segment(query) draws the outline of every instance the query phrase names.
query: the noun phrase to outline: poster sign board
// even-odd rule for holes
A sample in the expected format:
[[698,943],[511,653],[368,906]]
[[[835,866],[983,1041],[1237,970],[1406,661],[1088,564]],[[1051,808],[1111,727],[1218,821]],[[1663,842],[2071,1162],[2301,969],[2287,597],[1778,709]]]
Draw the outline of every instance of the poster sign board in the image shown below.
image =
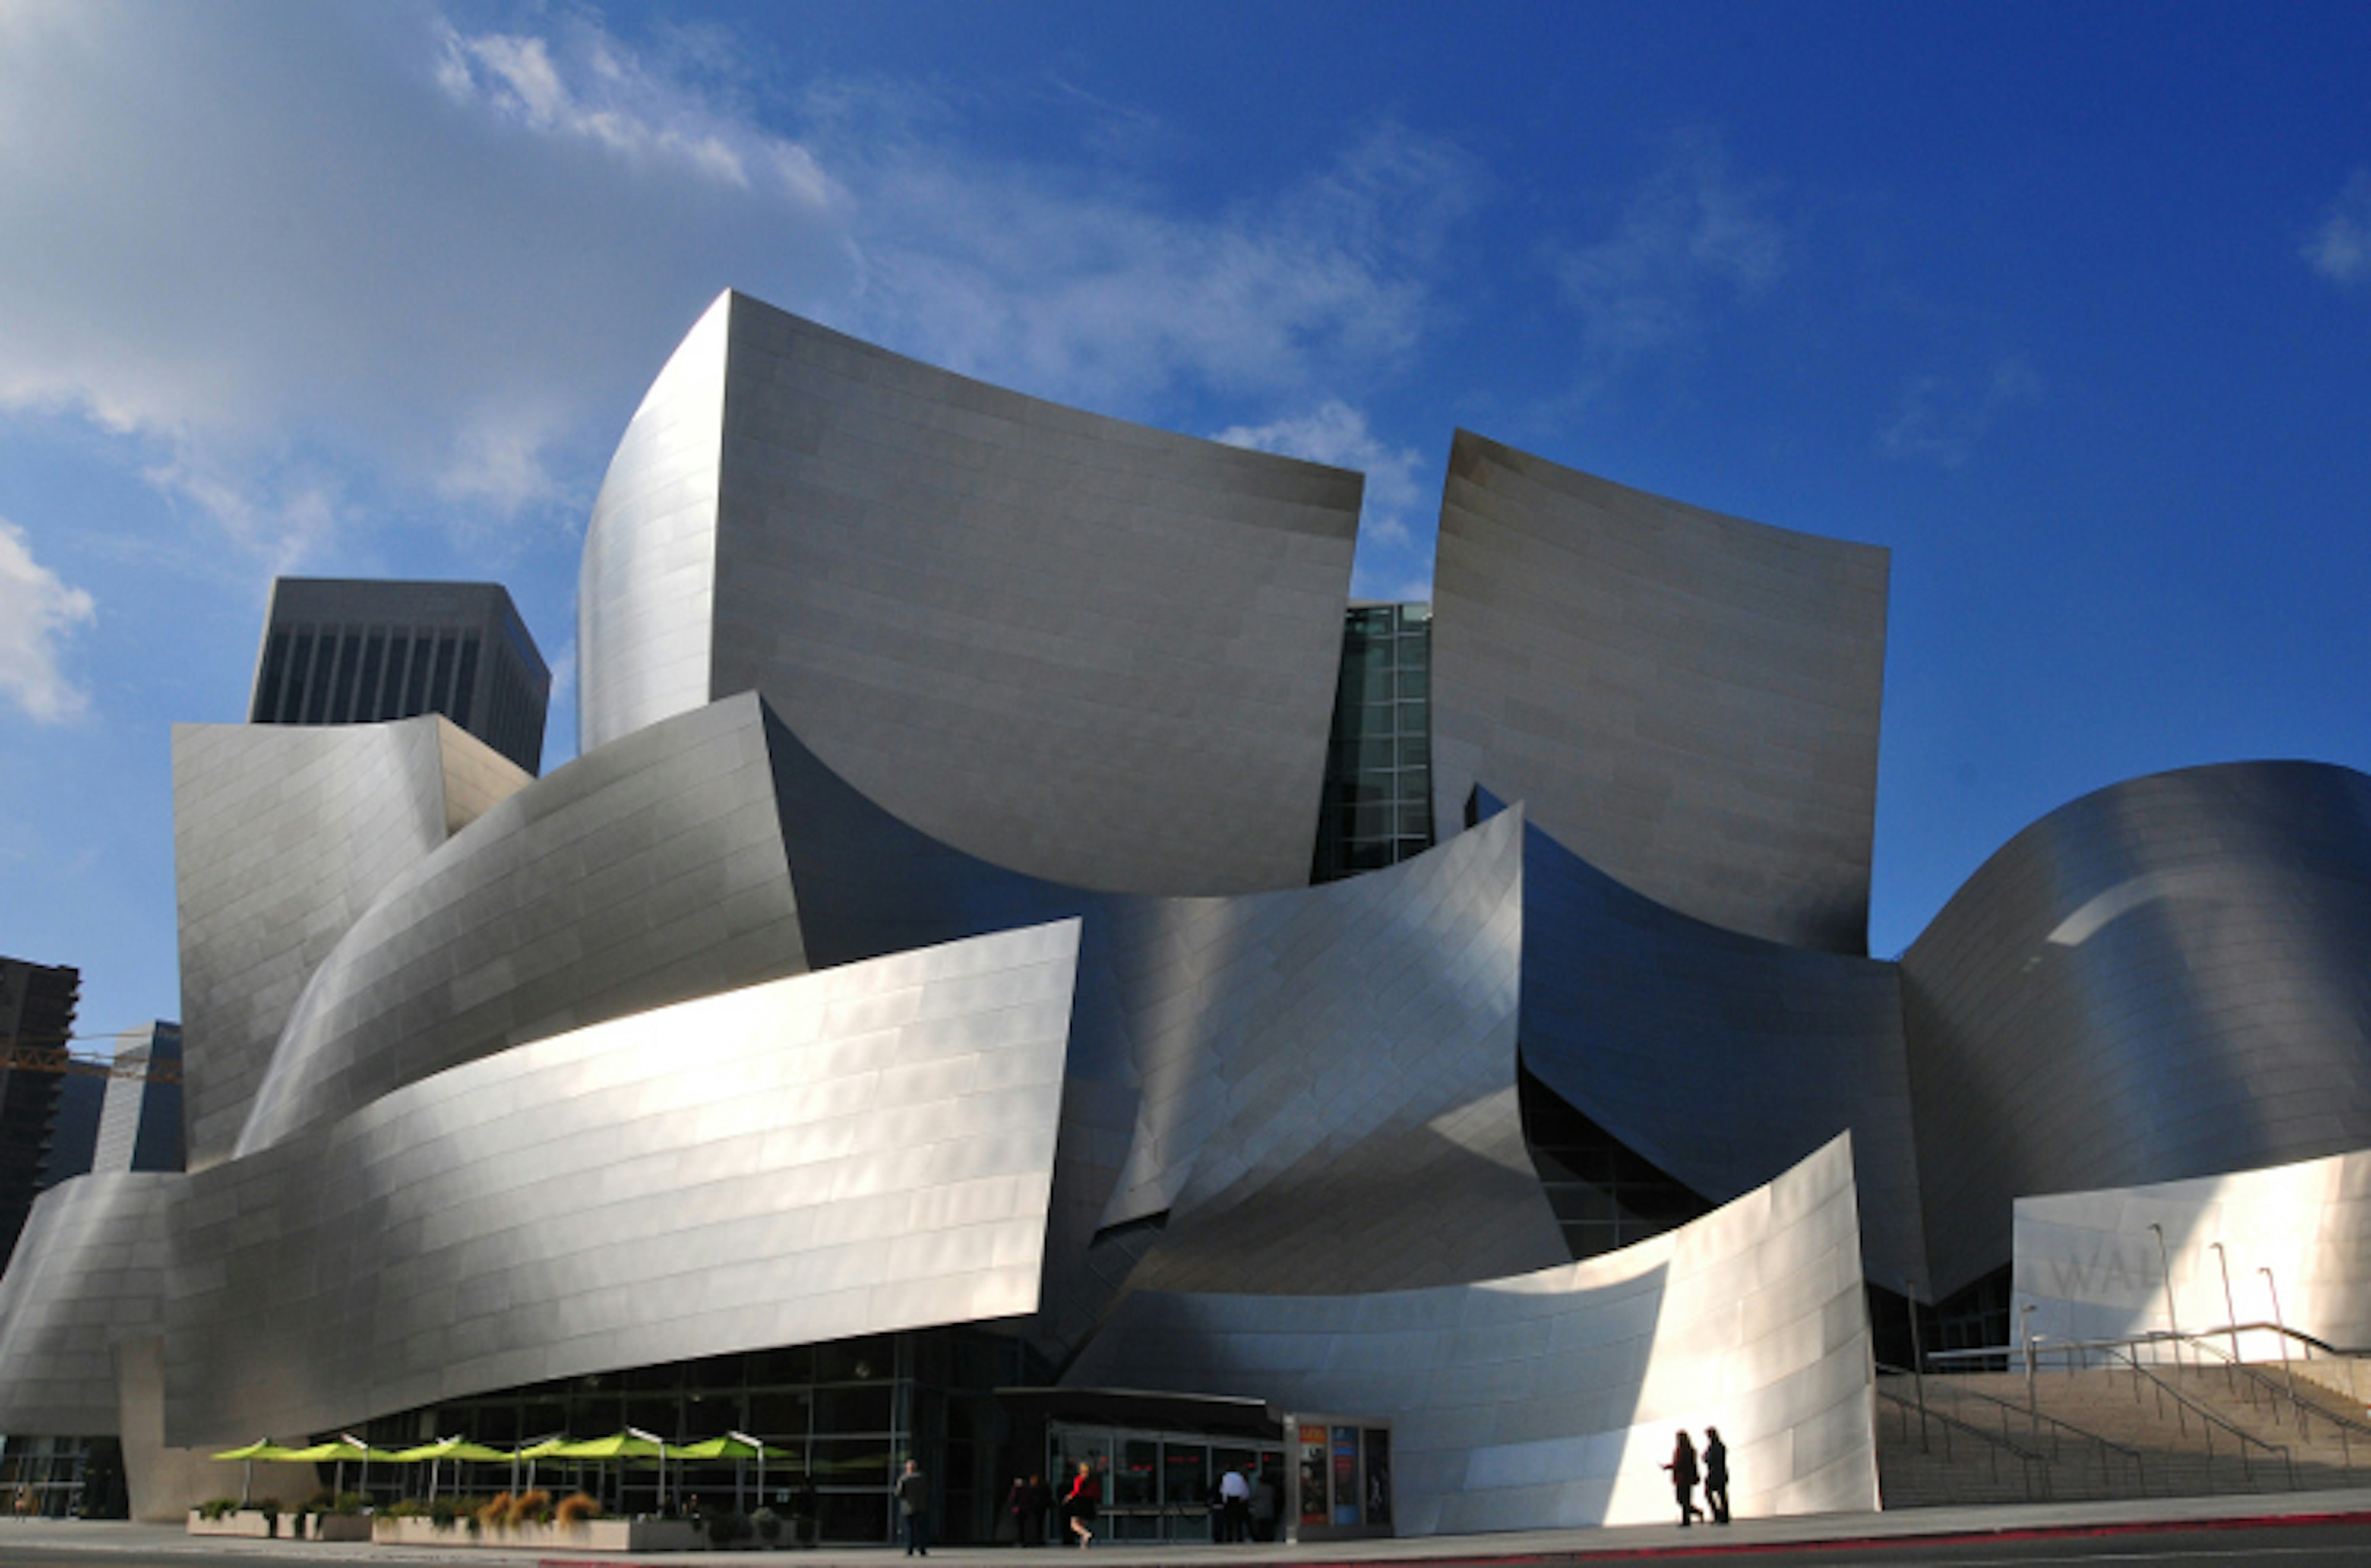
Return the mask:
[[1386,1422],[1327,1412],[1291,1412],[1284,1417],[1290,1461],[1286,1470],[1290,1491],[1286,1502],[1287,1539],[1296,1542],[1394,1535],[1391,1476],[1391,1428]]

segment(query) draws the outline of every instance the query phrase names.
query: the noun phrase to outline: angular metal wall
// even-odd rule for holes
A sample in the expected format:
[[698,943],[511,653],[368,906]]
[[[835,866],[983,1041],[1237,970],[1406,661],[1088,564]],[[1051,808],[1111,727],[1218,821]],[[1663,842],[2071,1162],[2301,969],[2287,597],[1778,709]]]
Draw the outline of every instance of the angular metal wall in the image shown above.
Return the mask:
[[580,758],[514,796],[442,848],[375,890],[376,902],[320,962],[289,1019],[237,1148],[243,1155],[361,1107],[386,1091],[521,1042],[806,968],[786,864],[760,707],[749,697],[696,710]]
[[[917,363],[735,294],[704,318],[636,418],[597,510],[584,571],[584,742],[588,748],[709,698],[758,689],[819,757],[900,819],[982,859],[1073,886],[1156,894],[1236,894],[1306,882],[1362,481],[1357,475],[1066,409]],[[708,684],[695,693],[688,671],[704,653]],[[711,391],[721,332],[723,395]]]
[[665,719],[705,706],[710,700],[716,535],[727,334],[734,296],[728,293],[713,303],[675,352],[642,399],[613,456],[592,513],[580,567],[578,639],[580,748],[585,752]]
[[1392,1419],[1397,1533],[1421,1535],[1667,1520],[1676,1512],[1661,1470],[1677,1427],[1718,1426],[1730,1450],[1734,1512],[1742,1517],[1877,1507],[1871,1354],[1862,1286],[1849,1138],[1838,1138],[1768,1184],[1683,1228],[1586,1262],[1471,1286],[1355,1297],[1135,1295],[1063,1380],[1073,1386],[1173,1390],[1263,1399],[1277,1407]]
[[173,736],[174,804],[189,1163],[198,1169],[229,1156],[254,1101],[276,1040],[309,976],[387,886],[487,808],[529,783],[531,777],[443,718],[425,716],[395,723],[328,727],[176,725]]
[[1886,617],[1888,557],[1884,549],[1780,530],[1612,484],[1460,431],[1453,441],[1440,530],[1434,603],[1434,774],[1437,826],[1452,828],[1475,783],[1527,805],[1533,824],[1626,886],[1687,916],[1754,937],[1835,952],[1865,953]]
[[1918,1174],[1903,1041],[1900,974],[1892,963],[1787,947],[1719,929],[1665,909],[1603,875],[1535,827],[1526,832],[1521,1027],[1524,1062],[1550,1088],[1633,1150],[1715,1204],[1736,1198],[1848,1129],[1863,1205],[1865,1260],[1872,1277],[1898,1291],[1914,1279],[1924,1294],[1926,1264],[1918,1215]]
[[120,1404],[112,1349],[118,1339],[156,1335],[162,1326],[176,1205],[188,1179],[178,1174],[115,1172],[74,1177],[40,1195],[0,1286],[0,1431],[29,1435],[105,1435],[118,1433]]
[[[2011,1321],[2058,1343],[2125,1338],[2175,1328],[2191,1334],[2242,1323],[2284,1326],[2344,1349],[2371,1345],[2371,1256],[2363,1243],[2371,1233],[2371,1151],[2359,1151],[2267,1169],[2164,1183],[2018,1199]],[[2305,1357],[2307,1348],[2268,1331],[2214,1336],[2213,1343],[2255,1362]]]
[[1079,933],[1069,922],[896,956],[643,1012],[507,1051],[386,1095],[334,1125],[194,1177],[171,1240],[166,1440],[179,1447],[321,1429],[463,1393],[605,1370],[907,1328],[1025,1315],[1036,1309]]
[[2118,784],[2060,809],[2018,836],[1975,874],[1903,957],[1905,1021],[1927,1236],[1939,1295],[2010,1261],[2012,1202],[2018,1197],[2218,1174],[2371,1146],[2371,778],[2346,769],[2305,763],[2248,763],[2193,768]]

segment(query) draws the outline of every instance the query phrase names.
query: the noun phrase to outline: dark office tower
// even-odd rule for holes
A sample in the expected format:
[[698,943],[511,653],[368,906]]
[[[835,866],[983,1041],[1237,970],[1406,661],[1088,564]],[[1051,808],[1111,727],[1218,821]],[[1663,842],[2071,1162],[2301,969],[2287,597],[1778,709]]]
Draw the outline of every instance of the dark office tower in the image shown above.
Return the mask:
[[0,1047],[7,1052],[0,1069],[0,1264],[13,1251],[43,1177],[59,1090],[78,997],[79,972],[70,967],[47,967],[11,958],[0,958]]
[[367,723],[439,712],[534,775],[538,771],[551,675],[503,587],[492,583],[282,578],[275,580],[249,717],[256,723],[314,724]]
[[1418,604],[1354,604],[1347,611],[1312,880],[1321,883],[1400,862],[1432,847],[1429,698],[1430,605]]

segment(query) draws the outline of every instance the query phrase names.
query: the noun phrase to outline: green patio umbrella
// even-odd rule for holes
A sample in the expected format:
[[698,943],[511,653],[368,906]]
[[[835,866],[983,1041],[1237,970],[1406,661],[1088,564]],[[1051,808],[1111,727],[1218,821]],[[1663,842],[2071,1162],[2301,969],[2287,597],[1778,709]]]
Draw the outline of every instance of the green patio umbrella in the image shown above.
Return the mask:
[[350,1433],[342,1433],[333,1441],[341,1450],[337,1491],[342,1492],[342,1463],[346,1458],[358,1458],[362,1466],[360,1486],[367,1504],[368,1498],[369,1465],[374,1458],[387,1462],[399,1462],[396,1451],[373,1447]]
[[625,1460],[645,1458],[656,1460],[660,1466],[659,1503],[663,1511],[665,1492],[665,1460],[670,1450],[665,1443],[652,1434],[630,1427],[607,1436],[556,1445],[550,1451],[554,1457],[601,1460],[615,1459],[620,1462],[621,1473],[620,1503],[622,1507],[622,1465]]
[[550,1457],[561,1457],[559,1451],[571,1441],[565,1435],[554,1435],[521,1447],[514,1452],[514,1491],[517,1491],[515,1462],[522,1460],[526,1462],[526,1490],[533,1490],[535,1482],[535,1468],[537,1460]]
[[212,1458],[217,1460],[238,1460],[243,1461],[242,1488],[239,1506],[244,1510],[249,1500],[252,1463],[259,1458],[269,1461],[283,1460],[297,1457],[298,1452],[273,1443],[267,1437],[248,1445],[214,1454]]
[[399,1451],[389,1457],[400,1463],[430,1462],[432,1466],[432,1483],[429,1496],[432,1504],[436,1496],[439,1470],[443,1459],[448,1458],[460,1461],[490,1462],[508,1459],[512,1455],[454,1435],[411,1448]]
[[729,1458],[736,1461],[735,1512],[745,1512],[743,1492],[740,1482],[741,1462],[750,1458],[758,1459],[758,1484],[762,1504],[764,1493],[764,1465],[767,1458],[798,1458],[796,1450],[769,1447],[758,1438],[737,1431],[692,1444],[675,1447],[671,1452],[679,1459],[711,1460]]

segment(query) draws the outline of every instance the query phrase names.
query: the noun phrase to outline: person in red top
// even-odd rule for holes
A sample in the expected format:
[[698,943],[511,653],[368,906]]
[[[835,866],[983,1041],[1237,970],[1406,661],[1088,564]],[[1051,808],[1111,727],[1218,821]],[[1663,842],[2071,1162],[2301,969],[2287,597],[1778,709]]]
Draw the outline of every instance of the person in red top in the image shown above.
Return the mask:
[[1080,1548],[1090,1546],[1093,1538],[1093,1528],[1099,1509],[1100,1488],[1088,1461],[1081,1460],[1076,1474],[1063,1499],[1062,1511]]

